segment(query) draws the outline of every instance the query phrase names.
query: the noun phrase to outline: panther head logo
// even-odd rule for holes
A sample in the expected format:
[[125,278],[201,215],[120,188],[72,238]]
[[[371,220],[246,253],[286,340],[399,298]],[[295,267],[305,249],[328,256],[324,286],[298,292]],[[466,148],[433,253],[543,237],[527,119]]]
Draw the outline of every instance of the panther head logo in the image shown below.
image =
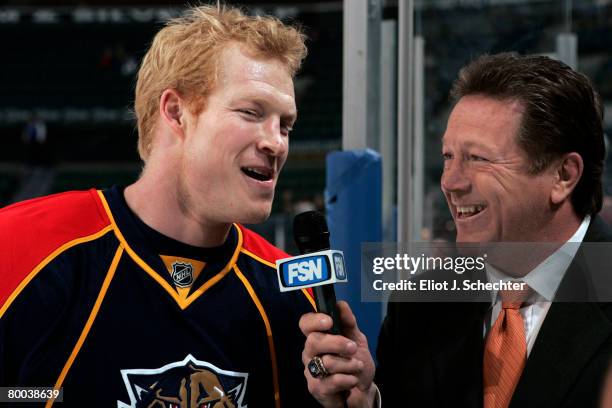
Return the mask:
[[157,369],[137,369],[121,370],[122,376],[130,397],[130,404],[118,402],[118,408],[247,408],[243,402],[248,374],[222,370],[207,362],[199,361],[189,354],[185,359],[179,362],[172,363]]

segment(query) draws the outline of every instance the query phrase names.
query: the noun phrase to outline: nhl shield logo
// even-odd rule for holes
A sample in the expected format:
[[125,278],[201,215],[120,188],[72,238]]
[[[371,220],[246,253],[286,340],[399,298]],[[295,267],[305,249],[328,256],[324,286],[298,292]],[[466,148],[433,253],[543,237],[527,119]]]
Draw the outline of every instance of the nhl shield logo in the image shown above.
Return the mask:
[[172,363],[156,369],[131,369],[121,370],[122,377],[130,398],[129,404],[118,401],[118,408],[249,408],[244,403],[248,374],[244,373],[222,370],[207,362],[198,360],[189,355],[181,361]]
[[174,262],[172,265],[172,272],[171,276],[176,286],[182,288],[187,288],[192,285],[194,280],[193,275],[193,266],[188,263]]

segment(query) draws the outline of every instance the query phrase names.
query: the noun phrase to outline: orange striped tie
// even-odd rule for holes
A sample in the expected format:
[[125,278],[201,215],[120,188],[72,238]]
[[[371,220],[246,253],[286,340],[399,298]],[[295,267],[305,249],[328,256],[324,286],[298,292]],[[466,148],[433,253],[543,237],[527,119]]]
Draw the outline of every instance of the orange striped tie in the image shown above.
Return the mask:
[[519,291],[500,291],[502,302],[502,309],[486,340],[483,365],[484,383],[484,408],[504,408],[508,407],[517,384],[526,363],[527,355],[527,350],[523,319],[519,311],[520,306],[529,294],[530,288],[525,285],[526,289]]

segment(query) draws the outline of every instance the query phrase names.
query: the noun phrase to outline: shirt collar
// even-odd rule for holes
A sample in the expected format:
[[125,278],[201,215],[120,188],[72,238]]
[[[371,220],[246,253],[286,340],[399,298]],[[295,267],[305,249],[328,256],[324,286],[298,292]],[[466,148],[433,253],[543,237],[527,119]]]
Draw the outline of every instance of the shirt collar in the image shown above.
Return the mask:
[[[527,283],[534,293],[532,301],[552,301],[557,290],[562,280],[578,249],[579,245],[584,240],[591,218],[588,214],[573,235],[568,240],[568,241],[543,261],[519,281]],[[487,277],[490,282],[520,280],[509,277],[489,264],[486,264]],[[497,291],[491,291],[492,302],[496,301],[498,295]]]

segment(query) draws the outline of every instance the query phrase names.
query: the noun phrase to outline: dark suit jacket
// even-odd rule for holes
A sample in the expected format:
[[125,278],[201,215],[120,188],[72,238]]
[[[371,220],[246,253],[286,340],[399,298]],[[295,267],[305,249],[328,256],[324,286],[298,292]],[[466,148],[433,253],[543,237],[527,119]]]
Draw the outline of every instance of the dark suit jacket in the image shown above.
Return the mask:
[[[483,328],[485,316],[489,311],[490,303],[390,303],[380,333],[377,352],[378,366],[375,380],[381,391],[383,407],[481,407],[483,390],[482,362],[484,349]],[[576,408],[597,407],[602,385],[612,354],[612,303],[559,303],[552,304],[541,327],[510,405],[512,408],[523,407],[545,408],[550,407]],[[558,294],[579,283],[588,291],[588,283],[584,283],[575,272],[583,268],[584,257],[579,249],[559,288]],[[583,242],[612,242],[612,232],[600,218],[593,217]]]

